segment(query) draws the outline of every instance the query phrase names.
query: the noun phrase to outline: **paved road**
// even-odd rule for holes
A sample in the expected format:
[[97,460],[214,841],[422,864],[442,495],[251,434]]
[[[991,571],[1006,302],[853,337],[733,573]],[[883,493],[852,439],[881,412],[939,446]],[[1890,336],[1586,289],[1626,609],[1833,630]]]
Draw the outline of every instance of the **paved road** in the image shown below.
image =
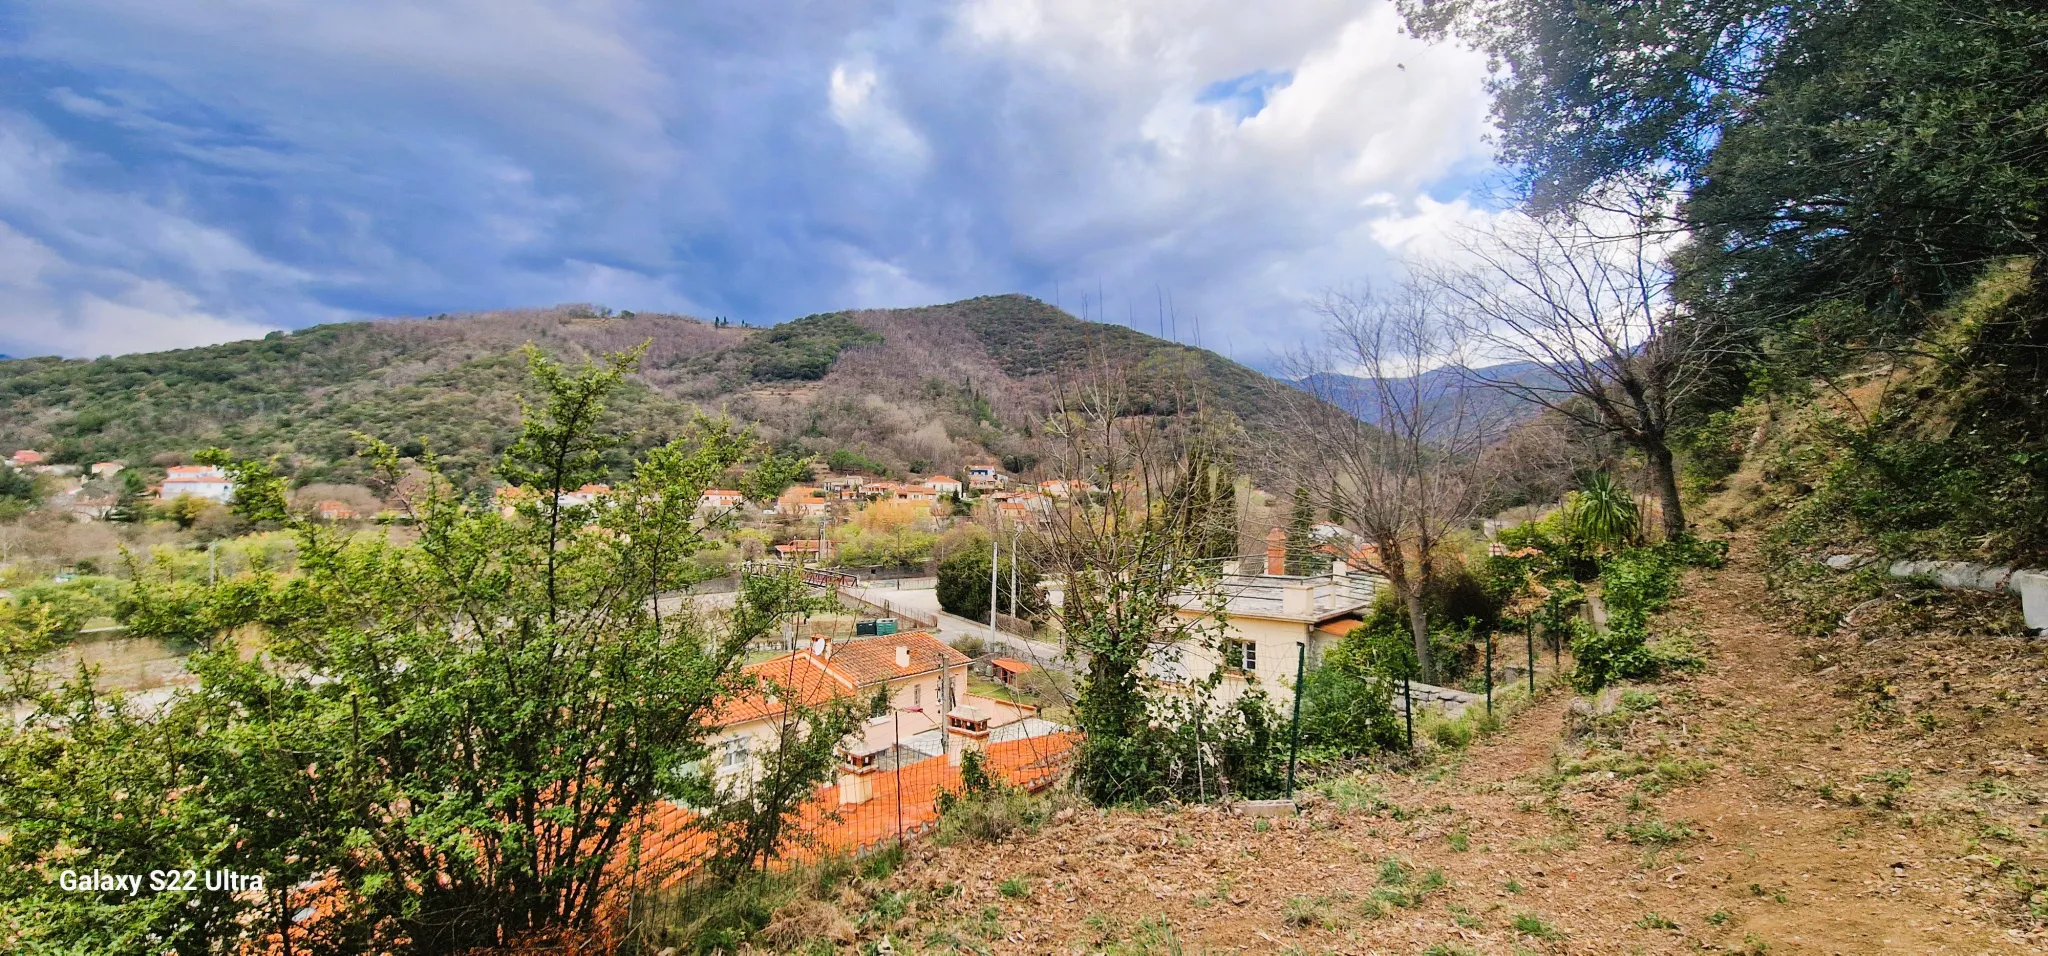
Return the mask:
[[[940,608],[934,588],[899,589],[891,588],[848,588],[847,592],[877,605],[887,599],[895,606],[938,619],[937,636],[948,641],[964,636],[989,637],[989,629],[987,624],[947,613]],[[1062,650],[1058,644],[999,630],[996,638],[1009,645],[1027,661],[1036,665],[1068,670],[1072,666],[1062,659]]]

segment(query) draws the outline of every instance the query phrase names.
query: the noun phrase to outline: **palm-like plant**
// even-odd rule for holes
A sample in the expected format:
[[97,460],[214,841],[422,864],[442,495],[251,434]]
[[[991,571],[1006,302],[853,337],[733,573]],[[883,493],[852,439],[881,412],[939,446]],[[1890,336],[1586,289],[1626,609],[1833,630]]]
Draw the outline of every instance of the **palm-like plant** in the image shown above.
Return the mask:
[[1572,531],[1584,540],[1597,546],[1616,547],[1637,542],[1641,528],[1641,516],[1633,496],[1628,489],[1603,471],[1591,475],[1585,488],[1573,494],[1567,505],[1567,518]]

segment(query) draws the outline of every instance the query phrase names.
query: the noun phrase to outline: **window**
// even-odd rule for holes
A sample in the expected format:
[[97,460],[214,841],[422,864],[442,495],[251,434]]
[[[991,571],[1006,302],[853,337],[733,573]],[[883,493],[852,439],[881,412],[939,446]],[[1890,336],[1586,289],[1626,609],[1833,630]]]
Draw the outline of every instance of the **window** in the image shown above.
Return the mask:
[[1256,671],[1257,667],[1257,646],[1255,641],[1233,641],[1234,649],[1234,666],[1238,669],[1249,672]]
[[721,767],[728,769],[743,766],[748,762],[750,753],[749,738],[742,736],[727,741],[722,745],[721,762]]
[[921,684],[913,684],[912,706],[915,708],[922,708]]

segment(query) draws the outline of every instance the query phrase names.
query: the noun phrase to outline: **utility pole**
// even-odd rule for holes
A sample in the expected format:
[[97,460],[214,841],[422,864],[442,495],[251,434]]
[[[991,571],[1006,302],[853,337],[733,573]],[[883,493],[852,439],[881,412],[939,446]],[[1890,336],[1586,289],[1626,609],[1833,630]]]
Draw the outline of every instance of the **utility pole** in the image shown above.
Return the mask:
[[992,646],[997,639],[997,627],[998,571],[1000,564],[999,521],[998,515],[998,533],[992,536],[991,541],[992,553],[990,579],[990,618],[988,632],[988,639]]
[[1486,640],[1486,677],[1485,681],[1486,697],[1486,713],[1490,718],[1493,713],[1494,659],[1494,635],[1489,630]]

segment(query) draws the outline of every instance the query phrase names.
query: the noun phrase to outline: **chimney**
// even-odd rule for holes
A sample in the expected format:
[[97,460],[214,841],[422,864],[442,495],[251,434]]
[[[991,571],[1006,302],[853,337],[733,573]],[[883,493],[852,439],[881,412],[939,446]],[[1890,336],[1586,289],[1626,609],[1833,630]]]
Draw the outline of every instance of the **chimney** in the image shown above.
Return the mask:
[[1286,533],[1284,529],[1275,527],[1266,535],[1266,549],[1265,574],[1273,576],[1286,575]]
[[1289,615],[1306,617],[1312,615],[1314,610],[1314,589],[1306,585],[1288,585],[1282,589],[1282,612]]
[[909,669],[911,665],[911,658],[909,646],[898,644],[895,648],[895,652],[896,666],[900,669]]
[[1349,562],[1342,557],[1333,559],[1331,573],[1334,578],[1342,579],[1348,575],[1349,571]]
[[970,749],[985,752],[989,736],[989,720],[979,709],[968,705],[963,705],[953,709],[947,716],[947,731],[948,739],[947,756],[950,765],[959,766],[966,751]]
[[839,771],[839,804],[844,805],[856,805],[866,803],[874,797],[874,778],[880,767],[879,758],[886,750],[872,750],[861,752],[848,752]]

